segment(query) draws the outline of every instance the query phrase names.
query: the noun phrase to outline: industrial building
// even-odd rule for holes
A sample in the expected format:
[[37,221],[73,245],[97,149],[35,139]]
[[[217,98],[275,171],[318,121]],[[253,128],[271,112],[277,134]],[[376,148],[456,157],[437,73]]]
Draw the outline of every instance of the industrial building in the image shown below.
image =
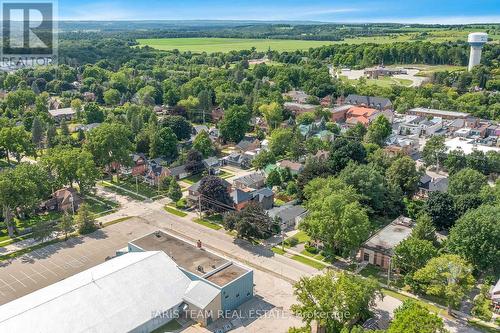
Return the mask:
[[117,257],[8,303],[0,306],[0,332],[150,332],[177,318],[191,319],[204,325],[208,325],[253,297],[253,274],[252,270],[215,254],[203,248],[200,242],[196,246],[188,242],[163,232],[157,231],[130,242],[127,247],[117,252]]

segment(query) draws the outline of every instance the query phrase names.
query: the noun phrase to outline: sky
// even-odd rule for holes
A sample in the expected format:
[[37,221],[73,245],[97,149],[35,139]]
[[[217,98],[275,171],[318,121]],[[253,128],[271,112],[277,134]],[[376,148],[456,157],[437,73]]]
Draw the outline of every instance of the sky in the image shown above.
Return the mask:
[[456,24],[469,23],[500,23],[500,0],[328,0],[225,0],[120,0],[58,0],[59,18],[65,20],[250,20],[274,21],[279,20],[337,22],[379,22]]

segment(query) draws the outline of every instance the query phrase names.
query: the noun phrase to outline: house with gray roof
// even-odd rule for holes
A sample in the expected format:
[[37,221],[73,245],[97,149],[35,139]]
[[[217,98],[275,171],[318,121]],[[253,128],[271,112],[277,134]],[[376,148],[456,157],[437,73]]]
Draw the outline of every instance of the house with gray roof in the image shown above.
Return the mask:
[[362,106],[376,109],[381,111],[386,110],[392,110],[393,106],[391,101],[388,98],[382,97],[366,96],[353,94],[349,94],[345,99],[344,103],[356,106]]
[[268,215],[272,218],[279,218],[281,222],[281,229],[284,230],[296,228],[301,221],[307,216],[307,210],[303,206],[299,205],[289,204],[280,206],[267,210]]
[[428,197],[429,193],[438,191],[439,192],[447,192],[448,188],[449,181],[447,177],[433,177],[426,173],[421,178],[419,182],[419,188],[418,195],[421,197]]
[[234,187],[242,189],[247,188],[259,189],[265,186],[265,182],[266,178],[265,172],[261,171],[257,171],[237,178],[233,180],[233,185]]

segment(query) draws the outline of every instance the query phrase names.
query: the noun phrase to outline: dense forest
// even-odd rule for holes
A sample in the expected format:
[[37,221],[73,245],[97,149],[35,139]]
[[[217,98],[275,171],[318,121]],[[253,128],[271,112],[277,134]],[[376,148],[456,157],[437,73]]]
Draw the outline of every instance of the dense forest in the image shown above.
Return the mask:
[[500,31],[500,26],[496,24],[452,25],[432,25],[418,24],[408,25],[392,23],[366,24],[346,24],[307,22],[267,22],[245,21],[135,21],[83,22],[61,21],[60,29],[72,38],[79,35],[81,31],[94,31],[95,36],[116,37],[126,33],[132,38],[177,38],[200,37],[239,38],[261,38],[340,41],[346,38],[384,36],[406,34],[412,34],[414,40],[425,39],[429,31],[440,32],[458,32],[476,29],[497,35]]

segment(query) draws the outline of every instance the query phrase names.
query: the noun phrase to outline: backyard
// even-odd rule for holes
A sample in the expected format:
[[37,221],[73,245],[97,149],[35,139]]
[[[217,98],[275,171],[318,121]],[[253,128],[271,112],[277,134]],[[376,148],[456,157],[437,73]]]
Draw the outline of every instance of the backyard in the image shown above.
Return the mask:
[[[14,219],[18,230],[21,235],[13,239],[10,238],[5,225],[1,224],[0,229],[0,246],[4,246],[14,242],[29,238],[29,234],[23,235],[23,231],[27,228],[33,227],[34,225],[48,221],[58,221],[62,216],[64,212],[45,212],[43,213],[35,214],[24,219],[20,219],[16,217]],[[90,211],[94,214],[98,215],[115,208],[119,205],[114,202],[94,195],[86,195],[85,200]]]

